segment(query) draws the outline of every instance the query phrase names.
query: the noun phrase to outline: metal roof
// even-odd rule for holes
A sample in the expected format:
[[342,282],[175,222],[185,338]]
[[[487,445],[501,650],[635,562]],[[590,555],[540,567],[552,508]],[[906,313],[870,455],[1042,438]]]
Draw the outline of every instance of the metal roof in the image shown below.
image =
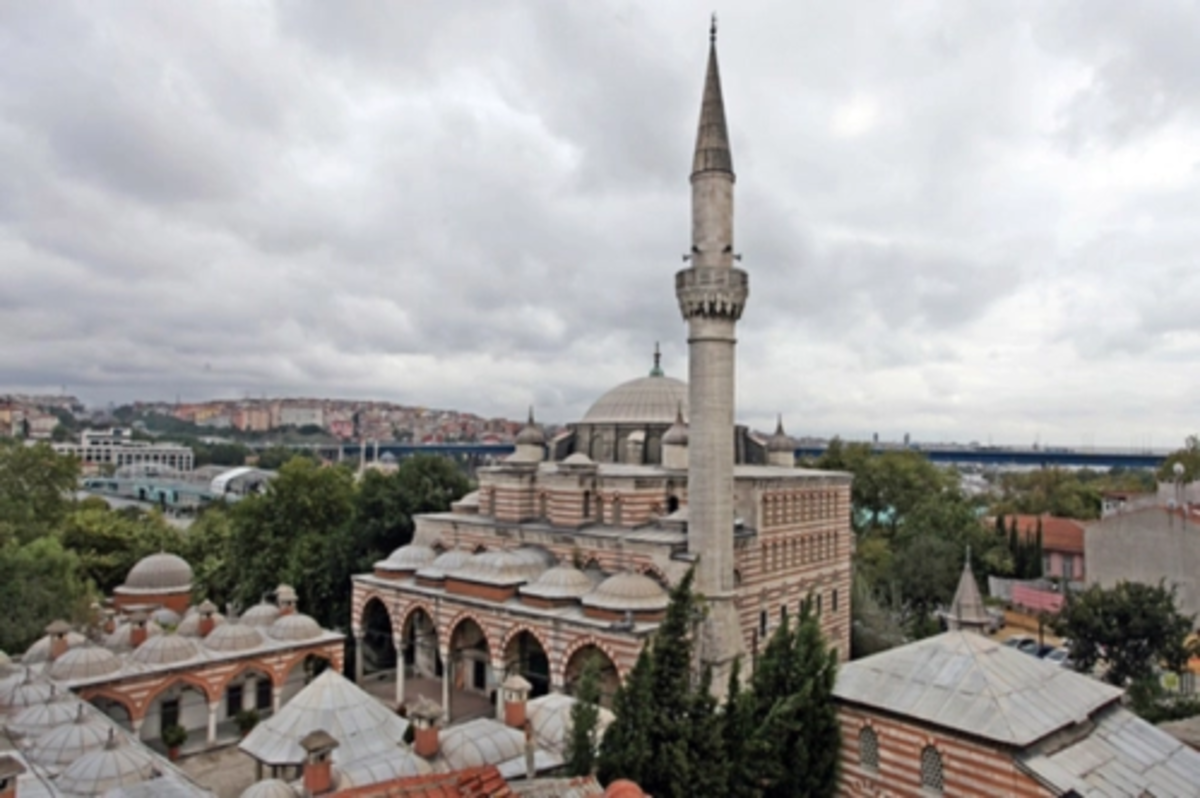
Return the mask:
[[1091,733],[1076,743],[1056,751],[1034,751],[1020,759],[1021,765],[1038,779],[1062,793],[1073,791],[1086,798],[1151,795],[1157,798],[1193,798],[1200,790],[1200,754],[1122,707],[1114,706],[1101,712]]
[[840,666],[834,693],[838,699],[900,715],[1000,743],[1025,747],[1064,727],[1087,719],[1093,712],[1120,699],[1122,690],[1002,645],[978,633],[952,631]]

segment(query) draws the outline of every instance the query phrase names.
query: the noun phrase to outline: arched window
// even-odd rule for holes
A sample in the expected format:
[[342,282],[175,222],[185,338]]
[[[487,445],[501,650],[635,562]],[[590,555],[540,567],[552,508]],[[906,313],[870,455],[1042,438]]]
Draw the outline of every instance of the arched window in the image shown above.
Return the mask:
[[768,613],[765,609],[760,611],[759,633],[761,637],[765,638],[767,634],[768,624]]
[[680,503],[678,497],[673,495],[667,497],[667,510],[668,514],[675,513],[679,508]]
[[837,612],[838,608],[838,592],[836,588],[833,588],[831,595],[831,612]]
[[870,726],[864,726],[861,730],[859,736],[859,756],[861,766],[865,769],[873,771],[879,771],[879,747],[878,738],[875,731]]
[[584,491],[583,496],[582,518],[585,520],[590,520],[591,510],[591,501],[592,495],[590,491]]
[[928,745],[921,752],[921,772],[922,786],[925,790],[939,794],[943,792],[944,786],[943,765],[941,755],[934,746]]

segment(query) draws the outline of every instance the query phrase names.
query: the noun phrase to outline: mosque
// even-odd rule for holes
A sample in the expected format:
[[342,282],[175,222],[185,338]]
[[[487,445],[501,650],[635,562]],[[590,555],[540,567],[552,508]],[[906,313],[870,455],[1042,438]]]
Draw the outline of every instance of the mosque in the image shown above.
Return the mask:
[[794,445],[780,426],[765,442],[734,422],[736,328],[749,294],[749,280],[733,245],[733,169],[713,29],[691,177],[692,238],[687,267],[675,274],[675,292],[688,332],[690,383],[665,375],[656,356],[650,374],[617,386],[596,400],[582,419],[549,441],[532,417],[517,439],[514,455],[479,472],[479,487],[446,512],[418,516],[413,541],[353,580],[352,631],[358,645],[355,680],[394,679],[394,701],[404,705],[440,684],[442,713],[448,720],[473,701],[493,700],[506,679],[518,674],[532,685],[532,696],[570,692],[589,656],[601,661],[605,695],[611,695],[665,615],[669,588],[694,567],[696,589],[705,603],[695,622],[698,662],[714,668],[714,687],[723,690],[726,674],[737,657],[750,669],[771,632],[811,594],[824,632],[841,660],[849,657],[851,552],[850,475],[795,468]]

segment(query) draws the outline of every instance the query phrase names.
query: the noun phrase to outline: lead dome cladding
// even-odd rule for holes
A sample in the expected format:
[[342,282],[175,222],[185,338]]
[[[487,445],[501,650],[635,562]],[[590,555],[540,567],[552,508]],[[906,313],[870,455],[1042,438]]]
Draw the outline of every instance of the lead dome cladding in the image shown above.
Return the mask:
[[[49,660],[50,650],[50,635],[45,635],[30,646],[21,659],[21,665],[29,665],[42,663]],[[66,633],[66,640],[68,648],[72,648],[88,643],[86,636],[74,631]]]
[[26,752],[33,761],[40,765],[55,770],[65,767],[88,753],[102,749],[106,743],[113,728],[112,722],[89,710],[85,710],[81,704],[72,720],[46,731],[35,738]]
[[688,406],[688,384],[670,377],[653,375],[632,380],[617,386],[600,397],[587,412],[582,420],[585,424],[608,423],[638,423],[671,424],[681,409],[686,417]]
[[268,634],[276,640],[289,641],[300,641],[313,639],[320,636],[323,630],[315,620],[306,614],[298,613],[291,613],[280,617],[269,627]]
[[238,622],[224,624],[211,632],[203,641],[204,645],[211,650],[226,653],[242,652],[258,648],[265,642],[261,632],[257,628]]
[[607,578],[581,600],[584,605],[601,609],[623,611],[644,611],[665,610],[669,603],[669,595],[656,581],[644,575],[632,572],[622,572]]
[[275,605],[267,602],[263,602],[253,606],[240,616],[239,621],[242,625],[257,627],[268,627],[280,616],[280,609]]
[[110,675],[119,671],[122,666],[120,659],[110,650],[102,647],[89,645],[70,649],[51,664],[48,671],[52,678],[61,681],[70,681],[85,680]]
[[146,748],[130,745],[112,729],[109,738],[101,749],[89,752],[73,762],[63,771],[56,782],[57,787],[68,794],[88,796],[105,794],[108,790],[144,781],[153,777],[158,770],[155,755]]
[[144,665],[163,665],[183,662],[196,658],[201,653],[194,639],[177,635],[163,635],[149,639],[134,650],[131,656],[132,660]]
[[254,783],[240,794],[240,798],[297,798],[297,793],[287,782],[277,779],[268,779]]
[[190,589],[193,577],[192,567],[177,554],[159,553],[147,556],[134,565],[127,576],[123,587],[141,590],[167,590]]

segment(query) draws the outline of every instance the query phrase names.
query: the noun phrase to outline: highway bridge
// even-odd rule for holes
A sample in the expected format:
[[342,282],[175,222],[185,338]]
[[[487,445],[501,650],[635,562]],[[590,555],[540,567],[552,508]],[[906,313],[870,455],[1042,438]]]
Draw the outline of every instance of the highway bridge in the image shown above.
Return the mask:
[[[917,444],[906,448],[922,453],[935,463],[1033,467],[1144,468],[1157,468],[1164,462],[1167,453],[1148,450],[980,447],[926,446]],[[382,442],[366,444],[365,458],[369,461],[387,454],[398,459],[417,453],[456,455],[475,461],[498,458],[511,454],[515,450],[512,444],[431,443],[423,444]],[[825,451],[825,445],[803,445],[796,448],[797,457],[818,457]],[[362,443],[348,443],[341,446],[341,456],[346,459],[359,459]],[[330,459],[338,459],[338,447],[318,447],[321,454]],[[900,450],[905,447],[873,446],[875,453]]]

